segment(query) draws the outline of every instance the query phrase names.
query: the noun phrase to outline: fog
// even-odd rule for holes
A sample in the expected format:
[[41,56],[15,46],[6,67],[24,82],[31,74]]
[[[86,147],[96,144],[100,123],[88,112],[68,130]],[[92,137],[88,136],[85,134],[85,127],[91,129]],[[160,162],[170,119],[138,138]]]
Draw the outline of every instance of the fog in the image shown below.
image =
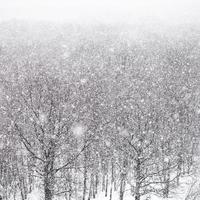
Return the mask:
[[145,22],[143,23],[155,22],[168,23],[172,24],[183,23],[195,23],[199,21],[200,13],[199,15],[200,3],[198,0],[166,0],[168,1],[160,0],[72,0],[27,0],[7,0],[5,1],[1,0],[0,9],[0,20],[5,21],[13,19],[32,20],[37,20],[62,22],[85,23],[128,23],[128,24]]

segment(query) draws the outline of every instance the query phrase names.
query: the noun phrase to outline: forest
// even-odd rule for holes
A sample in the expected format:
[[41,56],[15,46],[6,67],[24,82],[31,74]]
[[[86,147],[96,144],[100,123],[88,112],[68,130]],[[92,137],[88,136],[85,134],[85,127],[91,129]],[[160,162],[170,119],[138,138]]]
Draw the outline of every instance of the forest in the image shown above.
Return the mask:
[[[80,25],[68,24],[56,25],[45,23],[30,23],[16,21],[0,22],[0,194],[3,200],[104,200],[136,200],[173,199],[178,200],[177,191],[186,183],[188,188],[180,200],[200,200],[200,165],[199,161],[200,113],[200,27],[192,25],[187,25],[176,27],[162,27],[158,30],[153,27],[141,27],[130,25],[113,26],[99,25],[84,27]],[[32,193],[37,193],[38,197],[33,197]]]

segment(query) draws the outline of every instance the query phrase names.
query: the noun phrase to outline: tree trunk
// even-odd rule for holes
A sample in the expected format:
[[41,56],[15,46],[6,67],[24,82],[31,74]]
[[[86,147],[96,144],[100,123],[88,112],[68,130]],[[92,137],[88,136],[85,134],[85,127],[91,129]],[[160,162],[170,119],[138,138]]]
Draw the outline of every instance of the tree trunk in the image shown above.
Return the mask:
[[125,174],[122,174],[121,176],[120,189],[120,200],[123,200],[125,187]]
[[69,174],[68,178],[69,176],[69,200],[71,200],[72,194],[72,172],[70,169]]
[[111,178],[110,191],[110,200],[112,200],[112,192],[113,188],[114,176],[114,165],[112,160],[111,167]]
[[95,180],[95,176],[93,174],[92,179],[93,177],[92,182],[92,195],[94,199],[96,194]]
[[106,176],[106,184],[105,193],[105,197],[107,197],[108,189],[108,173]]
[[90,184],[89,192],[88,196],[88,200],[90,200],[91,196],[92,196],[92,192],[93,182],[93,175],[91,173]]
[[169,171],[170,167],[170,161],[169,161],[166,163],[167,167],[165,170],[166,170],[164,180],[165,184],[164,188],[163,195],[164,198],[168,198],[169,197],[169,193],[170,181],[170,169]]
[[125,178],[126,180],[126,174],[125,169],[124,167],[123,172],[122,170],[120,177],[121,175],[120,184],[120,200],[123,200],[125,188],[126,183]]
[[50,188],[49,190],[49,186],[48,183],[45,183],[45,200],[52,200],[53,196],[53,194],[51,190]]
[[95,184],[95,193],[97,196],[98,190],[99,178],[97,173],[96,175]]
[[105,181],[106,183],[105,178],[105,171],[102,178],[102,192],[105,191]]
[[177,187],[179,185],[179,181],[182,170],[182,157],[180,152],[178,156],[179,158],[178,157],[177,170]]
[[52,172],[50,173],[47,171],[45,171],[44,184],[44,188],[45,200],[51,200],[53,199],[54,187],[54,174]]
[[21,199],[24,200],[27,198],[27,192],[26,187],[24,181],[24,177],[21,177],[20,180],[20,187]]
[[85,151],[84,152],[84,175],[83,179],[84,177],[83,184],[83,198],[81,199],[85,200],[87,187],[87,165],[86,167],[87,163],[87,155]]
[[117,191],[117,184],[115,179],[114,182],[114,191]]
[[136,161],[136,180],[135,195],[135,200],[140,200],[140,195],[141,197],[140,193],[140,189],[141,185],[140,181],[141,175],[141,165],[140,160],[138,155],[138,159]]
[[50,141],[49,146],[49,148],[46,154],[45,153],[46,161],[44,167],[44,188],[45,200],[51,200],[53,199],[54,191],[54,184],[55,178],[54,169],[55,151],[55,145],[54,141]]
[[112,200],[112,190],[113,184],[111,182],[110,191],[110,200]]

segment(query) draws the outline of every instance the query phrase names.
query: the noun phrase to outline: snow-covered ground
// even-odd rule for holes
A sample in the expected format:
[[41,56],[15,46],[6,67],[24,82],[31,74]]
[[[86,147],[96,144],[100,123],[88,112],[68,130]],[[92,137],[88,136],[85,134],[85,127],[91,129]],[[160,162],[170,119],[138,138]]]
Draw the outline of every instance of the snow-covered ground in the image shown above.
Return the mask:
[[[170,196],[169,198],[163,198],[152,194],[150,195],[144,196],[140,199],[143,200],[168,200],[166,199],[173,200],[199,200],[200,198],[200,196],[198,196],[198,193],[200,193],[200,180],[198,180],[198,176],[187,176],[183,178],[182,177],[180,184],[180,186],[175,189],[171,191]],[[29,194],[27,200],[43,200],[44,198],[41,192],[40,191],[35,189],[32,193]],[[110,200],[110,196],[109,191],[107,197],[105,197],[105,192],[101,192],[96,196],[95,200]],[[127,190],[124,195],[124,200],[129,200],[133,199],[134,200],[134,196],[131,195],[130,190]],[[113,191],[112,200],[119,200],[119,191]],[[63,197],[55,197],[54,200],[65,200],[65,198]],[[78,199],[71,199],[74,200],[80,200]]]

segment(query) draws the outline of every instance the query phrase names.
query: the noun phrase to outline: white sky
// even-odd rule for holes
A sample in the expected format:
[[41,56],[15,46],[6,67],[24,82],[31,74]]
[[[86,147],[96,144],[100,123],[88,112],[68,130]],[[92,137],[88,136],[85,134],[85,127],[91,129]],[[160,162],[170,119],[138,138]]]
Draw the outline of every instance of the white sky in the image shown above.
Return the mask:
[[17,19],[45,20],[63,21],[90,22],[96,21],[99,22],[125,22],[129,23],[136,22],[139,20],[163,20],[167,22],[177,22],[194,21],[200,19],[200,0],[0,0],[0,20]]

